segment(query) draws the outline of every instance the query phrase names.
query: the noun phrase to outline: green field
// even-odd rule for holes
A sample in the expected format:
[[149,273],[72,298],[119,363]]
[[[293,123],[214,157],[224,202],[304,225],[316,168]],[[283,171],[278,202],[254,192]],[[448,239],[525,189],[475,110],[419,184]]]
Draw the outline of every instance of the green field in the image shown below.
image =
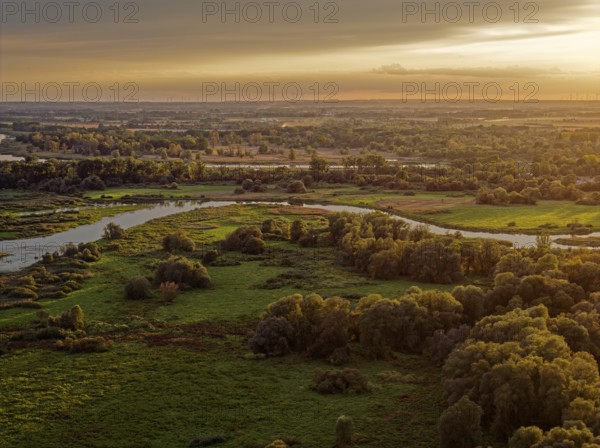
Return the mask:
[[[249,355],[247,340],[266,305],[287,294],[316,292],[324,296],[378,293],[391,297],[400,296],[414,281],[374,281],[338,266],[335,249],[326,247],[302,249],[288,242],[268,241],[268,251],[259,257],[225,252],[221,258],[240,265],[207,268],[214,284],[212,289],[185,291],[170,305],[163,304],[158,296],[142,302],[126,302],[123,298],[123,284],[132,276],[151,275],[158,258],[166,256],[160,246],[161,237],[181,227],[196,241],[199,255],[241,224],[260,224],[265,218],[280,216],[282,210],[265,205],[198,210],[156,220],[130,230],[126,239],[109,249],[107,242],[101,260],[89,266],[93,277],[85,281],[84,288],[61,299],[43,301],[44,309],[54,316],[78,303],[84,309],[89,334],[109,334],[115,346],[107,353],[72,355],[52,350],[52,344],[42,341],[2,356],[0,375],[2,447],[187,447],[191,439],[225,433],[233,437],[223,447],[263,447],[275,438],[300,441],[305,448],[333,446],[335,421],[342,413],[353,416],[361,447],[437,447],[436,421],[444,406],[438,370],[426,357],[400,355],[396,360],[372,362],[361,357],[356,346],[349,367],[357,368],[368,378],[373,391],[361,396],[323,396],[309,389],[314,370],[331,368],[327,363],[298,356],[258,361]],[[0,326],[7,336],[34,326],[36,309],[13,308],[0,312]],[[384,384],[378,374],[394,369],[404,380]],[[302,216],[314,226],[324,226],[323,216]],[[277,283],[279,274],[293,274],[294,280]],[[416,284],[425,290],[435,285]],[[290,262],[284,267],[281,262],[284,256]]]
[[[300,441],[307,447],[333,447],[335,419],[341,414],[354,416],[357,432],[366,447],[436,447],[435,422],[443,407],[437,369],[417,357],[403,356],[393,362],[353,362],[351,367],[359,368],[371,381],[372,393],[354,396],[324,396],[309,390],[310,380],[315,369],[326,367],[321,363],[296,357],[258,361],[244,359],[245,345],[237,338],[214,339],[209,337],[196,340],[196,347],[160,346],[129,342],[118,343],[110,352],[101,354],[69,355],[47,350],[22,351],[3,362],[0,388],[3,404],[0,414],[3,430],[0,436],[0,445],[4,447],[132,447],[187,447],[191,439],[221,434],[231,435],[232,440],[218,446],[227,447],[262,447],[277,438]],[[393,369],[415,380],[402,383],[381,383],[376,374]]]
[[[563,201],[542,201],[534,206],[499,206],[477,205],[452,207],[442,212],[426,212],[415,213],[414,216],[436,224],[458,228],[471,229],[481,229],[496,232],[538,233],[547,229],[540,227],[548,224],[559,226],[547,230],[552,234],[571,233],[567,225],[574,222],[578,222],[582,225],[591,225],[590,230],[600,231],[600,207],[595,206],[577,205],[573,202]],[[509,222],[514,222],[516,226],[509,226]]]

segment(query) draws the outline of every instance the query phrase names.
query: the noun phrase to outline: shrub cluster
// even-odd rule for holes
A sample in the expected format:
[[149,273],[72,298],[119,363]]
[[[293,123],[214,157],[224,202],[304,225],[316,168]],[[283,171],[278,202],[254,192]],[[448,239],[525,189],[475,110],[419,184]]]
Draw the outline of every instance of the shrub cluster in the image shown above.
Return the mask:
[[78,339],[68,337],[63,340],[56,341],[56,349],[68,351],[71,353],[92,353],[96,352],[99,353],[108,351],[112,346],[112,341],[106,339],[103,337],[100,336],[96,337],[85,337]]
[[163,249],[166,251],[171,252],[175,251],[192,252],[195,250],[195,244],[193,240],[187,236],[185,232],[180,230],[175,233],[165,236],[163,240]]
[[205,267],[199,262],[195,263],[188,259],[183,257],[172,257],[160,262],[156,270],[155,277],[155,283],[158,284],[172,282],[180,286],[184,285],[194,288],[209,288],[211,285],[211,279]]
[[223,250],[234,251],[240,251],[243,253],[254,255],[260,254],[264,251],[266,246],[263,239],[263,233],[257,226],[245,226],[239,228],[228,236],[222,243]]
[[265,238],[289,240],[290,238],[290,224],[288,220],[284,219],[268,219],[263,222],[261,227],[261,231]]

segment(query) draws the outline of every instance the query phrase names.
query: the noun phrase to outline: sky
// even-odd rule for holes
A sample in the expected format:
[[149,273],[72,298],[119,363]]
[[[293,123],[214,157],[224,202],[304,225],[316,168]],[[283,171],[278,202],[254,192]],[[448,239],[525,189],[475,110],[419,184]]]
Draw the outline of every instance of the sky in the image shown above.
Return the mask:
[[143,0],[116,3],[112,0],[57,2],[26,0],[24,9],[22,1],[2,1],[0,12],[0,101],[73,99],[86,98],[90,100],[191,101],[298,99],[321,101],[355,99],[409,99],[452,102],[475,99],[519,101],[553,99],[600,99],[600,4],[597,0],[489,1],[402,2],[397,0],[279,1],[257,1]]

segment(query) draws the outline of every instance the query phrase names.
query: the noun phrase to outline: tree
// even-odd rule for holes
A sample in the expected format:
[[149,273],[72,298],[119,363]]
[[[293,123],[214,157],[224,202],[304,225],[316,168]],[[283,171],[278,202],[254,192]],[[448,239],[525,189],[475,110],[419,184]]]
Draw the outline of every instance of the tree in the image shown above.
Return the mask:
[[481,444],[482,437],[481,423],[482,411],[480,406],[470,400],[467,396],[463,396],[460,400],[443,412],[438,423],[438,428],[441,448],[473,448]]
[[457,286],[452,292],[452,296],[458,300],[463,305],[463,313],[465,322],[469,324],[473,324],[479,320],[484,314],[484,293],[482,289],[473,285],[469,285],[467,286]]
[[539,428],[535,426],[531,426],[527,427],[522,427],[515,431],[513,435],[509,441],[509,448],[530,448],[541,441],[543,438],[543,431]]
[[85,178],[81,183],[81,188],[84,190],[105,190],[106,187],[103,181],[97,175],[93,175]]
[[310,170],[311,174],[315,180],[319,181],[325,173],[327,173],[329,169],[329,164],[326,159],[320,157],[315,154],[311,159],[310,164]]

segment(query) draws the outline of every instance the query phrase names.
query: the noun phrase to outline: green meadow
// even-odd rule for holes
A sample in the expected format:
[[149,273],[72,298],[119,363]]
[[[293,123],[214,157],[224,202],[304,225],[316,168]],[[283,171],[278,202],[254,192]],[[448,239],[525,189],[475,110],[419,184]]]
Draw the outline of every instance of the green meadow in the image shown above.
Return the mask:
[[[237,227],[284,215],[292,221],[298,209],[256,205],[197,210],[154,220],[130,230],[124,240],[103,243],[103,258],[88,267],[92,275],[81,288],[60,299],[42,300],[43,310],[55,316],[77,304],[83,308],[89,334],[102,334],[114,341],[112,349],[106,353],[70,354],[54,350],[50,341],[23,342],[21,347],[2,357],[0,368],[1,421],[1,447],[187,447],[192,440],[221,435],[228,439],[219,447],[261,447],[278,438],[307,447],[333,447],[336,418],[343,414],[353,416],[360,447],[434,447],[437,443],[436,421],[444,405],[438,370],[426,357],[402,355],[390,361],[373,361],[363,358],[355,347],[348,367],[359,369],[368,379],[372,391],[362,395],[321,395],[309,389],[314,370],[332,368],[326,362],[312,360],[298,355],[263,360],[252,355],[246,342],[267,304],[295,292],[355,297],[374,292],[390,297],[400,296],[414,281],[375,281],[339,266],[333,247],[303,248],[284,241],[267,241],[267,252],[256,257],[227,251],[220,258],[222,266],[207,267],[214,284],[211,289],[182,291],[173,304],[163,304],[157,291],[146,301],[124,301],[123,288],[127,280],[140,275],[151,276],[158,260],[167,256],[161,247],[162,237],[181,228],[196,242],[195,258],[210,249]],[[35,326],[37,309],[14,308],[0,311],[0,329],[8,336]],[[325,226],[324,216],[316,214],[302,216],[311,226]],[[392,382],[385,372],[396,371]],[[424,290],[435,286],[416,283]]]

